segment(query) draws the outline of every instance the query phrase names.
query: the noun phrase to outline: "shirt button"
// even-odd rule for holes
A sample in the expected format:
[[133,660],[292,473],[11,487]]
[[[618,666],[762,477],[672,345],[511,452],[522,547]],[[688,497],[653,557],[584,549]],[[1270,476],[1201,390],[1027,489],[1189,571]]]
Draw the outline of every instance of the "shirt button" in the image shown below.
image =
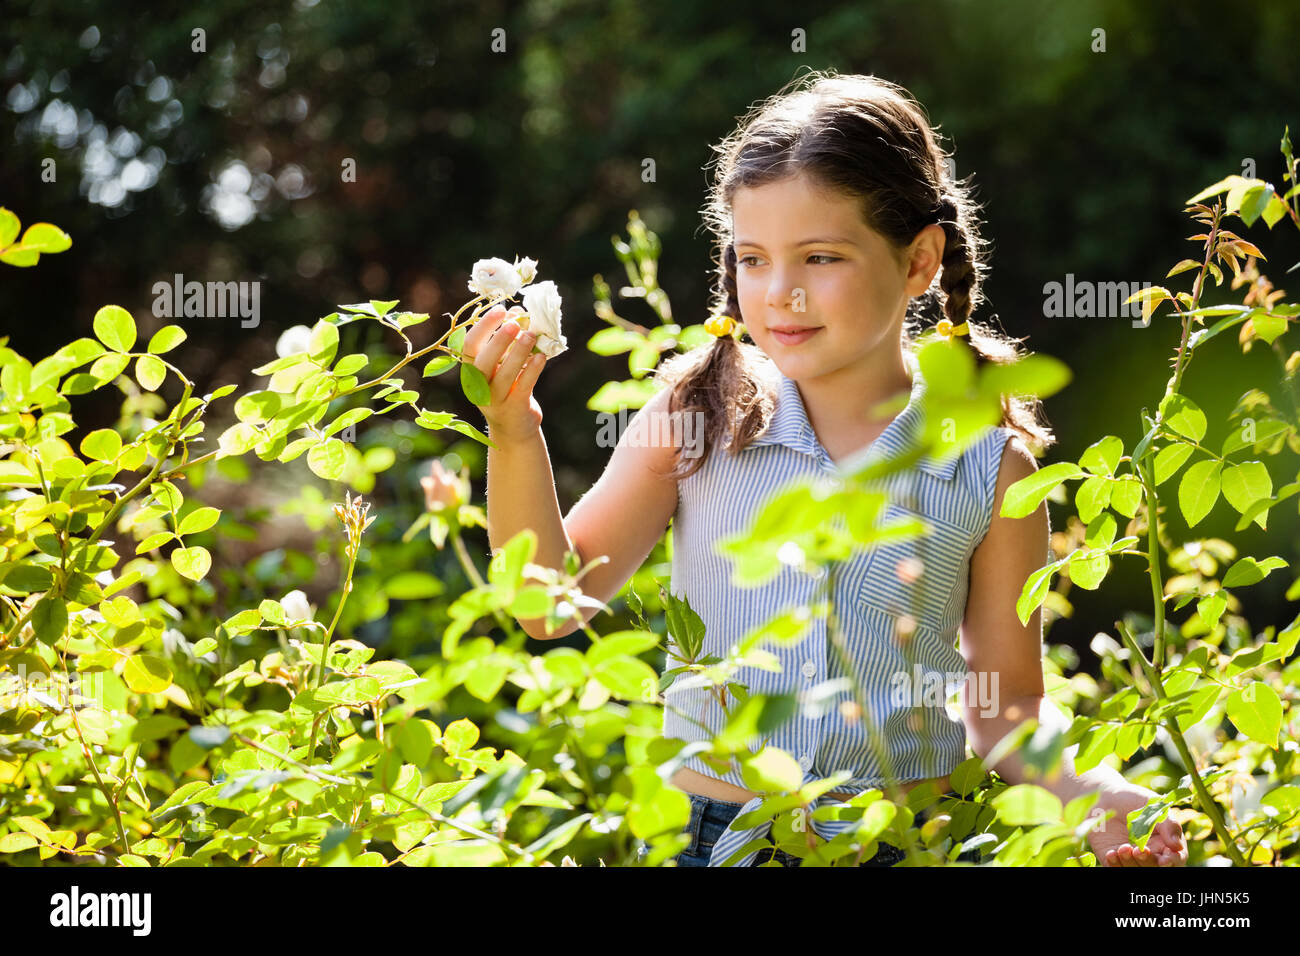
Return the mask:
[[816,673],[816,664],[812,661],[805,661],[802,666],[802,673],[807,677],[812,678]]
[[812,757],[808,754],[802,754],[799,758],[799,766],[806,772],[810,770],[813,762]]

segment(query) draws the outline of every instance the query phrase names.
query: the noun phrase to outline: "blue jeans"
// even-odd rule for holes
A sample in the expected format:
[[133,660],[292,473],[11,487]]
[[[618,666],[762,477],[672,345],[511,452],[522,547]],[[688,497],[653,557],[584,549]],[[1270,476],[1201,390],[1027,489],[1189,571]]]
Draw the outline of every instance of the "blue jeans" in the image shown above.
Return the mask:
[[[683,852],[674,857],[677,867],[707,867],[713,847],[744,805],[687,793],[691,804],[689,821],[685,831],[690,837],[690,842]],[[905,859],[905,851],[881,840],[875,855],[858,865],[864,867],[891,867]],[[760,865],[775,858],[782,866],[791,867],[800,866],[800,858],[774,847],[766,847],[758,852],[754,865]],[[938,807],[936,803],[915,814],[915,826],[921,826]],[[964,862],[977,862],[979,852],[977,848],[960,855],[957,859]],[[943,796],[949,798],[959,798],[957,793],[950,791]]]

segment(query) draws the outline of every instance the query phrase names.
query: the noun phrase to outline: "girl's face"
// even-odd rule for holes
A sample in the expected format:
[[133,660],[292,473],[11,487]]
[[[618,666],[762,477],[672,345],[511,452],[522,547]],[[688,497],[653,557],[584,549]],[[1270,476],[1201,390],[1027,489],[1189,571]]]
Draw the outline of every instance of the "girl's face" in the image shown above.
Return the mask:
[[743,321],[751,338],[788,378],[806,382],[846,370],[876,375],[897,366],[898,341],[909,298],[926,291],[941,261],[944,233],[937,224],[921,231],[900,261],[893,256],[886,239],[863,223],[856,203],[850,198],[818,189],[802,174],[776,183],[737,189],[732,204],[737,291]]

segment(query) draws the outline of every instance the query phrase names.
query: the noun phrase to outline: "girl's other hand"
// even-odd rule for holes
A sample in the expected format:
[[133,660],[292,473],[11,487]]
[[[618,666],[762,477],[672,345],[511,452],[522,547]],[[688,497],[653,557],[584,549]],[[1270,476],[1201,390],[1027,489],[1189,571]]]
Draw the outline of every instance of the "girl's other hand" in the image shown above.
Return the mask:
[[1103,789],[1095,809],[1115,811],[1104,827],[1091,831],[1087,837],[1100,866],[1113,867],[1177,867],[1186,865],[1188,854],[1186,840],[1180,825],[1175,821],[1166,819],[1156,824],[1146,842],[1146,847],[1139,850],[1128,841],[1127,815],[1145,806],[1157,794],[1144,788],[1112,790]]
[[511,440],[526,437],[538,429],[542,418],[541,407],[532,394],[533,388],[546,362],[546,356],[532,351],[537,338],[535,334],[521,328],[516,317],[525,311],[518,304],[508,309],[498,304],[484,314],[467,332],[462,349],[464,358],[485,374],[491,390],[491,400],[488,406],[479,406],[489,427],[489,434]]

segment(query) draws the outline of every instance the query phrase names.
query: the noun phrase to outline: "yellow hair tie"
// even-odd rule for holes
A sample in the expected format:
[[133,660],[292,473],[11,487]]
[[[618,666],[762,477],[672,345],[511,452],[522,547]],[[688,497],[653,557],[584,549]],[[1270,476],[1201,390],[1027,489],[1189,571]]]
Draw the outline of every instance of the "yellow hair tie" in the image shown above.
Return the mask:
[[735,323],[731,316],[722,314],[712,316],[704,322],[704,326],[705,330],[716,337],[720,338],[729,335],[734,331]]
[[969,327],[968,322],[964,322],[957,326],[954,326],[950,319],[945,318],[940,320],[936,325],[936,330],[939,335],[947,339],[966,334],[969,332]]

